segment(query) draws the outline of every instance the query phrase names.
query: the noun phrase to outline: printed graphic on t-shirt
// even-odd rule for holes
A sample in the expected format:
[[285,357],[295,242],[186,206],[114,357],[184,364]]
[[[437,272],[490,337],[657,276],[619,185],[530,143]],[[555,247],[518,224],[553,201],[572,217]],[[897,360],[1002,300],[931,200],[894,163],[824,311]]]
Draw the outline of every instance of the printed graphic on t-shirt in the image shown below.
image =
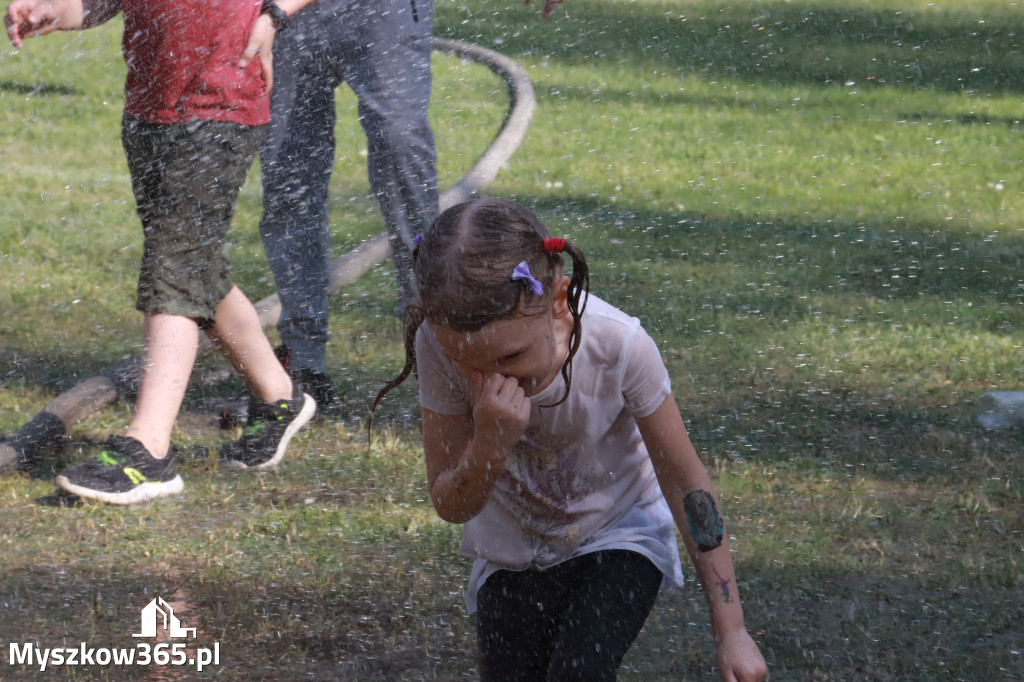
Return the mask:
[[581,537],[581,520],[585,514],[578,507],[594,490],[594,478],[583,458],[577,443],[558,451],[547,449],[536,442],[524,437],[506,461],[506,469],[498,483],[505,493],[504,498],[513,507],[509,510],[519,521],[524,538],[540,551],[539,556],[549,553],[557,554],[570,551],[588,539]]

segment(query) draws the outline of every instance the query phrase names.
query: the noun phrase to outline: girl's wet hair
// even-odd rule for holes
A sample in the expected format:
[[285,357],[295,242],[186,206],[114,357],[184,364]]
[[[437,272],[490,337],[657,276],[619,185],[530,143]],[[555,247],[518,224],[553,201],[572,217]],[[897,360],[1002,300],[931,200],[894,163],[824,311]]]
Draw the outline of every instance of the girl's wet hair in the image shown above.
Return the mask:
[[[401,373],[381,390],[373,404],[374,411],[386,393],[403,382],[415,367],[415,335],[424,320],[456,331],[474,332],[495,321],[519,315],[537,314],[551,309],[556,280],[562,273],[562,254],[546,251],[544,239],[550,236],[546,227],[530,210],[512,201],[493,198],[484,198],[457,205],[444,211],[424,234],[413,255],[418,298],[406,306],[404,316],[405,365]],[[568,288],[567,303],[573,320],[568,353],[561,369],[566,391],[556,405],[567,399],[571,383],[572,360],[580,345],[582,328],[581,318],[589,288],[589,272],[582,250],[565,240],[563,251],[571,257],[573,266]],[[544,285],[544,295],[536,297],[525,282],[511,280],[512,271],[525,260],[533,276]]]

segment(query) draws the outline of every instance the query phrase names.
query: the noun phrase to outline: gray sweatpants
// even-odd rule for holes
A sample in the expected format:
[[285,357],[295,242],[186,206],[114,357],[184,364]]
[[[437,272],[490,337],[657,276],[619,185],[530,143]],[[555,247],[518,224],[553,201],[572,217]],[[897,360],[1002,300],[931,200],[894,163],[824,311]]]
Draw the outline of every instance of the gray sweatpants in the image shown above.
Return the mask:
[[433,0],[319,0],[293,16],[286,30],[276,36],[274,46],[274,86],[271,97],[271,123],[261,151],[263,190],[263,214],[260,230],[283,307],[278,329],[283,343],[289,347],[291,367],[325,371],[325,346],[328,338],[327,295],[330,256],[327,196],[335,149],[335,88],[345,81],[358,97],[360,121],[368,140],[368,176],[388,227],[401,300],[410,300],[414,291],[411,254],[413,236],[424,231],[436,215],[438,201],[434,137],[427,118],[431,84],[430,66]]

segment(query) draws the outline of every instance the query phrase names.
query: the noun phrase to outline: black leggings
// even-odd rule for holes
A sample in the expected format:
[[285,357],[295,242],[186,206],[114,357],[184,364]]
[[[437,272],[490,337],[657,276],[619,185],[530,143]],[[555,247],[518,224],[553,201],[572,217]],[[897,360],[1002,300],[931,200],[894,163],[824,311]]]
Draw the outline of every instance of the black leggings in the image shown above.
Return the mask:
[[623,657],[640,631],[655,601],[662,579],[662,573],[642,554],[626,550],[607,550],[580,556],[546,570],[499,571],[488,577],[478,594],[478,634],[481,681],[486,682],[565,682],[576,680],[592,682],[613,681]]

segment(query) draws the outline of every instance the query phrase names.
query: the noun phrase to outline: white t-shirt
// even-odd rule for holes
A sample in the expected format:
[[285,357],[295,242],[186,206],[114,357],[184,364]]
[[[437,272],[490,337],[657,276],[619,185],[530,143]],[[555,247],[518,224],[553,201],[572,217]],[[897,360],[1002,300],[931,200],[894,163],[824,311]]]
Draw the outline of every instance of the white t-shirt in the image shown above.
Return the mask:
[[[662,493],[634,417],[650,416],[671,393],[670,380],[656,345],[636,320],[591,294],[582,319],[582,342],[573,362],[572,384],[568,400],[555,407],[541,407],[561,400],[565,384],[560,375],[543,392],[531,398],[532,408],[528,429],[506,461],[506,466],[482,512],[464,524],[461,553],[476,559],[466,597],[469,613],[475,612],[478,587],[496,570],[544,569],[574,557],[599,550],[626,549],[646,555],[663,573],[668,583],[681,586],[683,579],[672,516]],[[456,415],[472,413],[472,384],[441,351],[427,322],[417,333],[416,346],[420,405],[440,414]]]

